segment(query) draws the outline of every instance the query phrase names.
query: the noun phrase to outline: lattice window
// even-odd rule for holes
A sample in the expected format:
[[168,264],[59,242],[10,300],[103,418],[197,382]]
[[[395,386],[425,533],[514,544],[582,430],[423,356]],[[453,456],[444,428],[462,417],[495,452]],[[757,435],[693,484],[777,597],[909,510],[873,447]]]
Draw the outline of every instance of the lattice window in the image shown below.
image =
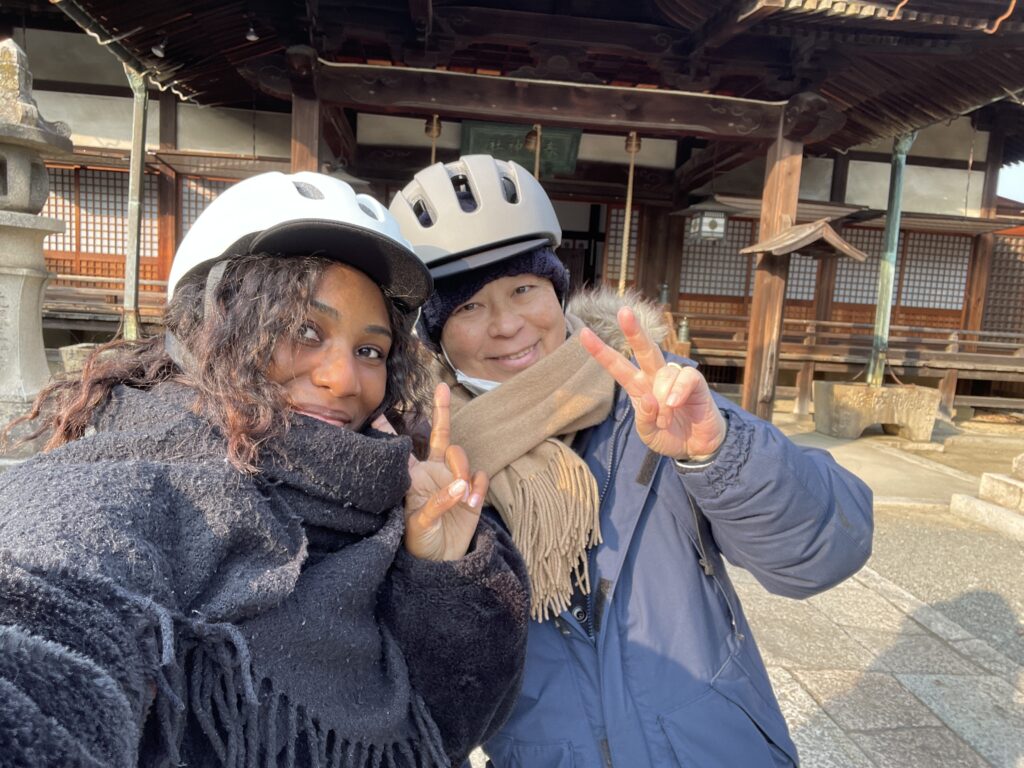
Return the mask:
[[144,175],[142,218],[140,234],[140,256],[148,258],[157,258],[159,253],[159,179],[154,173]]
[[[867,254],[869,258],[864,262],[858,262],[849,258],[840,258],[837,269],[835,290],[833,296],[836,303],[866,304],[873,305],[877,303],[879,261],[883,248],[883,230],[855,227],[850,227],[844,230],[843,235],[848,242]],[[900,256],[897,252],[896,274],[898,275]],[[894,304],[896,299],[895,285],[892,299]]]
[[786,300],[799,300],[810,301],[814,300],[817,272],[817,259],[796,253],[791,256],[790,265],[785,297]]
[[[608,207],[607,227],[604,254],[603,279],[606,284],[617,285],[620,277],[622,245],[622,237],[624,228],[625,210],[621,207]],[[635,284],[641,211],[633,207],[630,218],[630,236],[627,261],[627,285]]]
[[990,279],[987,288],[983,325],[984,330],[1019,333],[1024,331],[1024,237],[995,235]]
[[48,171],[50,191],[40,215],[60,220],[65,223],[65,233],[50,235],[44,241],[44,250],[77,252],[75,217],[75,169],[51,168]]
[[684,240],[679,293],[692,295],[747,296],[752,289],[751,270],[752,257],[739,254],[739,250],[753,243],[755,224],[750,220],[729,219],[726,226],[725,237],[719,241]]
[[191,176],[182,177],[180,205],[179,209],[180,215],[181,237],[185,235],[205,208],[222,192],[232,185],[232,181],[209,179]]
[[83,170],[79,172],[80,196],[79,202],[80,216],[80,250],[84,253],[124,254],[125,250],[125,222],[127,206],[128,175],[124,173],[89,170]]
[[[115,170],[49,168],[48,172],[50,183],[50,192],[42,214],[62,219],[66,226],[65,234],[49,236],[44,242],[48,268],[62,274],[123,276],[127,237],[128,172]],[[157,278],[155,261],[159,250],[158,205],[158,175],[146,174],[143,179],[143,200],[140,237],[141,275],[148,280]]]
[[939,309],[960,310],[963,306],[972,241],[969,236],[911,232],[903,234],[906,239],[906,262],[903,269],[901,294],[899,302],[901,306]]

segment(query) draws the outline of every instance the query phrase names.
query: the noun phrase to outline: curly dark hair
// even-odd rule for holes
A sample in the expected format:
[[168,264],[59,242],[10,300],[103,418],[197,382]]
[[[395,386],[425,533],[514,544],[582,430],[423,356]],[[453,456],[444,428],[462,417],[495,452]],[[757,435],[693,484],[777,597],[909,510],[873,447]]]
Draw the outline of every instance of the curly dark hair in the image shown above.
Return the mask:
[[[275,346],[280,339],[294,338],[307,318],[314,292],[326,267],[335,262],[325,258],[257,254],[229,258],[210,302],[206,297],[206,272],[193,273],[180,283],[165,309],[164,324],[192,356],[184,371],[168,355],[163,334],[139,341],[115,340],[97,348],[88,358],[80,374],[55,381],[41,391],[28,414],[10,423],[3,431],[5,441],[17,425],[37,420],[38,427],[19,443],[49,435],[43,450],[50,450],[82,436],[117,384],[145,390],[170,379],[184,383],[197,393],[192,409],[215,426],[227,440],[227,459],[242,472],[257,472],[261,448],[286,433],[288,401],[283,387],[266,377]],[[423,422],[430,381],[419,341],[414,337],[408,315],[385,291],[384,296],[393,335],[384,400],[368,421],[383,413],[400,433],[410,433]]]

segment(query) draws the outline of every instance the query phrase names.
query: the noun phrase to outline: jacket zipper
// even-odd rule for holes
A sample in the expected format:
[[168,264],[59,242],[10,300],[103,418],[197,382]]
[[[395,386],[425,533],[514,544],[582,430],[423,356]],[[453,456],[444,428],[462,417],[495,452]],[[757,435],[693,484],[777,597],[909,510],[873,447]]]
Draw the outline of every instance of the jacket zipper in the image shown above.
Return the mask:
[[[626,420],[622,419],[616,426],[611,439],[607,463],[608,471],[602,488],[599,493],[599,511],[603,506],[604,501],[614,475],[615,465],[616,448]],[[591,641],[595,639],[594,615],[595,605],[595,591],[598,586],[593,580],[594,568],[594,562],[593,557],[594,547],[587,548],[587,558],[588,572],[591,576],[591,583],[587,598],[587,611],[586,632]]]
[[744,636],[738,629],[735,610],[726,590],[715,572],[714,566],[708,558],[701,530],[701,513],[696,502],[684,485],[684,490],[693,515],[696,537],[696,543],[699,555],[699,562],[706,576],[712,579],[716,587],[721,594],[729,612],[732,632],[737,642],[743,642]]

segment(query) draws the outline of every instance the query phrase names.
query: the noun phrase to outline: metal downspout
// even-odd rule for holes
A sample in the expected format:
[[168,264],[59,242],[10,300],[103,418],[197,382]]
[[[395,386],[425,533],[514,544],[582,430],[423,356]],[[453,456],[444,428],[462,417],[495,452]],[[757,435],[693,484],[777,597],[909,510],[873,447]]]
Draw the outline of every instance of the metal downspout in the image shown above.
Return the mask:
[[140,336],[138,302],[143,183],[145,166],[145,146],[148,105],[148,95],[143,76],[125,64],[124,68],[133,92],[133,117],[128,198],[127,233],[125,264],[124,297],[122,328],[123,338],[136,341]]
[[893,146],[884,240],[884,248],[879,267],[876,314],[874,327],[872,351],[868,367],[867,382],[870,387],[881,387],[887,362],[888,343],[895,276],[895,266],[899,243],[904,169],[908,152],[916,137],[916,131],[895,137]]

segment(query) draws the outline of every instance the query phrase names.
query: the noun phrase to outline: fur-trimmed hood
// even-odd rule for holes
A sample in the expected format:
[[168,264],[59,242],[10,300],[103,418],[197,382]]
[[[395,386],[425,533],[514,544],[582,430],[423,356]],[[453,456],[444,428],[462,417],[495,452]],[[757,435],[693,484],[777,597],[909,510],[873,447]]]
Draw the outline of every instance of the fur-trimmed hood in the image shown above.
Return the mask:
[[654,303],[644,298],[636,290],[629,290],[622,296],[609,287],[602,286],[577,292],[569,300],[566,311],[578,317],[607,344],[623,354],[628,354],[630,349],[617,320],[617,312],[624,306],[631,308],[643,328],[655,344],[661,344],[667,336],[669,329],[665,321],[664,312]]

